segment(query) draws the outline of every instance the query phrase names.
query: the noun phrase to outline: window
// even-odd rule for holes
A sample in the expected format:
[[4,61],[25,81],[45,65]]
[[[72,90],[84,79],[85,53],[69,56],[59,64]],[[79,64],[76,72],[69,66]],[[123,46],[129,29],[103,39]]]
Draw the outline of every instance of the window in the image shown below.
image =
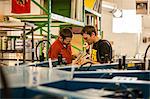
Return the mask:
[[123,10],[123,16],[120,18],[113,18],[113,33],[140,33],[142,29],[142,20],[141,15],[136,15],[136,10]]

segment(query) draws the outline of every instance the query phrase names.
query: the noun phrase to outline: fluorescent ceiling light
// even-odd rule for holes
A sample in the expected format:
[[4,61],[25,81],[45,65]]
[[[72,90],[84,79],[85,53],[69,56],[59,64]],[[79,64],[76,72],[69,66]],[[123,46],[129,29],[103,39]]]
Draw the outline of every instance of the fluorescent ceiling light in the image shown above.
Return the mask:
[[117,8],[117,5],[116,4],[104,1],[102,1],[102,10],[107,11],[112,13],[114,17],[118,17],[116,18],[122,17],[122,10]]

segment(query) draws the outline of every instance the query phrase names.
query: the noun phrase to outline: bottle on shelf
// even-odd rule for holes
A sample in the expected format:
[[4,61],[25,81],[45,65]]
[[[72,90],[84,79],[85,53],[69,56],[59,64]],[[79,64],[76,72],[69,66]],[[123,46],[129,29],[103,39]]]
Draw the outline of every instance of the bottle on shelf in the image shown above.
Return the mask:
[[12,50],[11,38],[8,38],[7,41],[7,50]]
[[5,37],[2,37],[2,50],[6,50],[7,46],[7,37],[3,36]]

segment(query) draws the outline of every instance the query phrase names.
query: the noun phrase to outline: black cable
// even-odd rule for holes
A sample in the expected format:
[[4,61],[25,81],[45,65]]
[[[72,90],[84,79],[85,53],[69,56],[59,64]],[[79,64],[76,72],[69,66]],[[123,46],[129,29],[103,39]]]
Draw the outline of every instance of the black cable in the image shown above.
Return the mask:
[[91,61],[89,68],[88,66],[87,70],[88,72],[91,67],[93,63]]
[[90,62],[85,62],[87,63],[83,63],[78,69],[79,70],[81,70],[82,67],[87,64],[90,63],[90,66],[86,69],[89,70],[89,69],[92,65],[94,63]]
[[41,40],[41,42],[40,40],[36,46],[35,52],[36,54],[36,59],[39,60],[38,58],[37,51],[38,46],[43,42],[46,41],[51,45],[49,41],[47,40]]
[[[148,50],[150,47],[150,43],[146,49],[144,56],[144,63],[146,66],[146,58]],[[150,68],[150,67],[149,66],[149,68]]]

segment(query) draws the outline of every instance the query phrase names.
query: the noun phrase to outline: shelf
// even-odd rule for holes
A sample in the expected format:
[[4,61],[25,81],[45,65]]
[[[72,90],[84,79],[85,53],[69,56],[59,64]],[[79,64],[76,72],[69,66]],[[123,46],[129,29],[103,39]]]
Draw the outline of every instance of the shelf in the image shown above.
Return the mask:
[[[23,26],[24,27],[26,23],[22,22],[14,22],[10,21],[8,22],[0,22],[0,32],[14,31],[23,31],[24,30]],[[25,29],[25,30],[29,31],[31,29],[27,28],[28,25],[27,24]]]
[[13,38],[20,38],[22,36],[8,36],[6,37]]
[[[7,60],[12,61],[17,61],[17,59],[1,59],[0,57],[0,60],[5,61],[9,61]],[[23,61],[23,59],[19,59],[19,61]],[[26,61],[33,61],[28,59],[27,59]]]
[[0,50],[1,53],[23,53],[23,50]]
[[[60,24],[61,25],[65,23],[66,25],[69,24],[80,26],[84,26],[85,25],[84,22],[77,21],[77,20],[62,16],[57,14],[51,13],[52,25],[54,21],[54,25],[56,21],[60,21],[56,24]],[[46,22],[49,20],[47,18],[49,17],[46,15],[36,15],[34,16],[18,16],[20,17],[16,16],[11,16],[19,19],[20,19],[25,22],[34,22],[32,23],[37,22]]]
[[70,18],[64,17],[60,15],[52,13],[51,16],[52,19],[55,20],[68,23],[79,26],[84,26],[85,25],[84,22],[81,22]]
[[0,22],[0,27],[5,27],[10,28],[13,27],[11,28],[16,27],[23,27],[24,25],[24,23],[20,22]]
[[[84,1],[79,2],[76,4],[80,4],[77,7],[77,9],[82,8],[79,10],[74,12],[78,12],[76,16],[75,14],[76,17],[72,17],[70,10],[72,10],[71,7],[71,2],[72,0],[67,0],[67,2],[61,1],[63,0],[53,0],[53,2],[50,0],[46,0],[42,2],[36,2],[36,0],[31,0],[32,2],[33,3],[40,8],[45,15],[40,15],[42,14],[36,15],[19,15],[15,14],[7,15],[5,16],[15,18],[20,20],[17,20],[24,24],[18,25],[14,23],[13,25],[11,24],[7,26],[7,23],[5,27],[2,28],[9,29],[15,28],[15,29],[17,32],[16,27],[20,29],[22,25],[23,27],[22,32],[23,30],[23,36],[25,40],[25,36],[24,35],[33,34],[34,32],[35,31],[40,29],[40,33],[42,34],[42,29],[43,27],[47,27],[46,31],[47,33],[47,40],[50,41],[51,37],[52,36],[49,36],[51,32],[50,30],[52,30],[49,28],[57,26],[61,28],[62,27],[68,26],[68,25],[72,27],[77,26],[81,26],[81,27],[85,26],[85,24],[83,20],[84,11],[82,10],[84,9],[83,6]],[[29,23],[34,24],[31,29],[33,29],[30,31],[25,31],[27,30],[25,26],[28,25],[25,23]],[[13,53],[16,51],[2,51],[0,52],[6,53],[11,52],[9,53]],[[25,59],[25,44],[22,45],[24,45],[23,49],[24,49],[23,53],[24,55],[23,59]],[[46,50],[46,54],[48,52],[49,44],[47,44]],[[63,5],[62,5],[63,3],[68,4],[69,8]],[[64,15],[65,13],[67,9],[68,11],[68,15]],[[57,8],[53,6],[54,4],[58,5],[58,7]],[[57,10],[59,10],[58,12],[62,12],[57,14]],[[34,59],[34,55],[32,52],[32,56]],[[48,53],[46,57],[48,60]],[[59,7],[61,3],[61,6],[60,8]],[[60,10],[61,7],[62,8],[62,10]],[[69,4],[68,1],[70,2]],[[53,12],[55,13],[50,13]],[[32,44],[34,45],[33,42]],[[52,3],[53,5],[51,5]],[[64,10],[65,12],[63,12]],[[45,3],[46,2],[48,3]],[[11,25],[13,26],[10,26]],[[17,51],[16,52],[17,54]]]
[[101,17],[101,14],[95,11],[85,7],[85,11],[87,11],[89,13],[96,15],[96,16]]
[[0,37],[4,37],[13,38],[20,38],[22,36],[11,36],[5,35],[1,35],[1,34],[0,32]]

